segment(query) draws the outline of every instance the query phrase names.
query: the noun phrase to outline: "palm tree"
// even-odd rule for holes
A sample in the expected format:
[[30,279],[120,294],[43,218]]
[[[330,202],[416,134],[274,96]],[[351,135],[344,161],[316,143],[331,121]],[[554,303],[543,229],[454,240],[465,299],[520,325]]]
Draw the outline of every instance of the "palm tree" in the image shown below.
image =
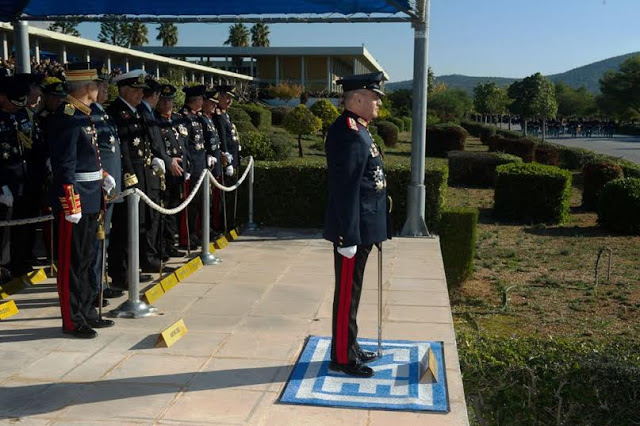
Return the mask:
[[59,32],[63,34],[71,35],[73,36],[80,37],[80,34],[76,27],[77,27],[78,23],[76,22],[71,22],[57,21],[49,24],[48,30],[53,31]]
[[[224,43],[224,45],[230,45],[234,47],[247,47],[249,44],[249,29],[241,23],[230,26],[229,31],[229,35],[228,39]],[[233,58],[233,62],[237,71],[242,65],[243,59],[240,55]]]
[[136,22],[131,24],[129,31],[130,46],[141,46],[148,43],[148,37],[147,39],[148,31],[148,27],[142,23]]
[[176,46],[178,42],[178,30],[177,26],[173,23],[166,22],[168,23],[162,23],[157,27],[158,33],[156,40],[162,40],[162,45],[166,47]]
[[252,46],[262,47],[266,47],[270,46],[269,35],[270,33],[268,25],[264,23],[255,23],[251,29],[251,34]]

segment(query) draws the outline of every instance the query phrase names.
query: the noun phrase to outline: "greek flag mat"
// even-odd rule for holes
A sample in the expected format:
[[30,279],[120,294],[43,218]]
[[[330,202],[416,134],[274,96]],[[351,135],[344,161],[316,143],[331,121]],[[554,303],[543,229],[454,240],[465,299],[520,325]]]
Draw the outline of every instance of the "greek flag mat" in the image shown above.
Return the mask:
[[[449,412],[449,405],[445,373],[443,342],[382,340],[382,357],[368,364],[374,371],[374,376],[370,378],[357,378],[329,369],[331,337],[310,336],[280,398],[280,403],[384,410]],[[421,382],[421,369],[420,365],[430,348],[438,364],[436,381],[427,375]],[[363,350],[377,352],[377,340],[369,339],[357,339]]]

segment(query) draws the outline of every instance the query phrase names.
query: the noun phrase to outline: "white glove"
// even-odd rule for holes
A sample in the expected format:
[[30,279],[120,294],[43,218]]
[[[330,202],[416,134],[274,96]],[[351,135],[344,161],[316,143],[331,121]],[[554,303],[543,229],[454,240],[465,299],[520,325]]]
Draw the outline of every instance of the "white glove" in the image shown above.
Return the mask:
[[208,156],[207,159],[207,164],[209,168],[213,167],[216,164],[217,160],[216,158],[212,156]]
[[50,158],[47,158],[45,165],[47,172],[51,173],[52,171],[51,162]]
[[226,176],[233,176],[234,172],[233,166],[231,165],[230,165],[226,167],[225,172]]
[[116,188],[116,182],[114,178],[110,175],[106,175],[104,179],[103,180],[103,188],[106,193],[109,194]]
[[14,199],[12,193],[10,189],[7,185],[3,185],[5,186],[2,186],[2,194],[0,194],[0,203],[5,205],[8,207],[12,207],[14,202]]
[[186,172],[184,174],[184,179],[185,181],[190,180],[190,175],[191,177],[190,173]]
[[353,246],[345,247],[341,247],[337,249],[338,253],[347,258],[350,259],[354,257],[357,251],[357,246]]
[[[162,159],[155,157],[157,158],[153,158],[152,163],[152,168],[157,175],[161,176],[165,174],[166,172],[166,167],[164,162]],[[158,170],[162,171],[159,174]]]
[[83,213],[75,213],[77,214],[65,215],[65,220],[72,223],[77,224],[81,220],[82,214]]
[[232,163],[233,161],[233,156],[229,153],[223,153],[223,154],[226,158],[228,163]]

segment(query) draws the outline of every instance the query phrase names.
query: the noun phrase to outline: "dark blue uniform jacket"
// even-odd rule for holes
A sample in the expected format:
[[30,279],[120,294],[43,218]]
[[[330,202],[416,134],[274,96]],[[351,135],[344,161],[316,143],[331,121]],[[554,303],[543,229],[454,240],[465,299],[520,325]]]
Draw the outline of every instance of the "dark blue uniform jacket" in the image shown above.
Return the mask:
[[388,230],[386,178],[381,155],[366,126],[366,122],[355,114],[346,110],[330,128],[325,144],[329,178],[329,196],[324,225],[323,237],[340,247],[346,247],[356,245],[368,245],[384,241],[390,236]]

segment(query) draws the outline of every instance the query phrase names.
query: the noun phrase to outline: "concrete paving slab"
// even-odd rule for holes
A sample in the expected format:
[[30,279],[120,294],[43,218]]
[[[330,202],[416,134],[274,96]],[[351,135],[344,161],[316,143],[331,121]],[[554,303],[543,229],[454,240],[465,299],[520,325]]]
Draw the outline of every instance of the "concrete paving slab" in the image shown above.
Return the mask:
[[[330,335],[334,285],[332,245],[321,239],[318,231],[269,229],[245,235],[217,253],[224,263],[200,269],[155,302],[159,315],[142,319],[116,319],[116,327],[100,330],[98,338],[89,341],[72,339],[62,335],[56,288],[51,279],[16,296],[22,311],[14,317],[0,322],[0,401],[0,421],[28,424],[106,424],[191,425],[240,424],[263,425],[374,425],[403,424],[464,425],[468,424],[445,277],[437,239],[414,239],[396,238],[384,244],[383,315],[382,331],[384,339],[443,340],[452,412],[446,415],[283,405],[276,402],[308,335]],[[367,267],[358,318],[359,336],[376,339],[378,330],[377,252],[373,250]],[[182,317],[189,332],[170,348],[154,346],[159,333]],[[124,302],[123,298],[113,300],[107,311]]]

